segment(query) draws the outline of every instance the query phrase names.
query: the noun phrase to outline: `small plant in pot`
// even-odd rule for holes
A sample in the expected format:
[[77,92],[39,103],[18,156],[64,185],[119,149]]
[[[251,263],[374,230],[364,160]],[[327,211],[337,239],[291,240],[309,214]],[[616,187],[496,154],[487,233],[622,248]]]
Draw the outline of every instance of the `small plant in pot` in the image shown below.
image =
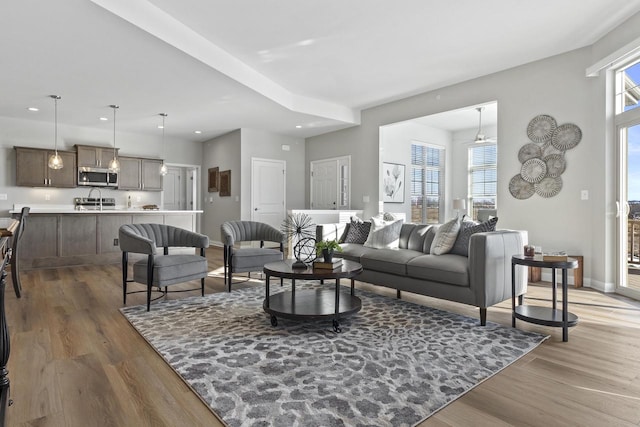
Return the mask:
[[316,243],[316,248],[317,252],[322,253],[323,258],[325,262],[331,263],[333,258],[334,251],[342,252],[342,249],[339,244],[336,240],[324,240]]

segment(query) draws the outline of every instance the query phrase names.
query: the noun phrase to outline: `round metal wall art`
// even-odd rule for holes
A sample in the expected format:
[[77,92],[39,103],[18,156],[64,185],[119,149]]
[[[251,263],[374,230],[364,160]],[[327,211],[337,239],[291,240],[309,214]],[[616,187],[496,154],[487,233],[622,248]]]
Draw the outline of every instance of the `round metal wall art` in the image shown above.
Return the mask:
[[532,158],[523,163],[520,174],[525,181],[532,183],[536,183],[540,181],[545,177],[546,173],[546,163],[542,159],[536,158]]
[[548,115],[538,115],[531,120],[528,125],[527,130],[527,135],[531,141],[542,143],[551,140],[553,133],[557,126],[556,120],[552,117]]
[[552,145],[558,149],[563,150],[567,150],[573,148],[580,142],[582,137],[582,133],[579,127],[570,123],[566,123],[568,124],[563,124],[557,127],[553,133],[551,140]]
[[527,143],[519,150],[518,154],[518,158],[521,163],[524,163],[528,160],[534,158],[540,158],[542,155],[542,151],[540,146],[534,143]]
[[547,170],[547,177],[557,177],[561,175],[565,170],[566,164],[563,154],[552,154],[543,158],[543,159],[546,164]]
[[562,178],[559,176],[555,177],[546,177],[539,182],[534,185],[535,191],[540,196],[545,198],[549,198],[554,196],[558,194],[562,188]]
[[535,192],[534,184],[528,182],[524,180],[520,174],[513,176],[509,183],[509,190],[511,194],[514,198],[522,200],[530,198]]
[[520,173],[511,179],[509,185],[509,190],[512,196],[517,199],[527,199],[535,193],[545,198],[553,197],[559,193],[563,185],[561,176],[566,169],[566,162],[565,153],[578,145],[582,138],[582,130],[574,124],[570,123],[558,125],[555,119],[548,115],[542,114],[532,118],[527,127],[527,135],[532,142],[524,145],[518,152],[518,160],[522,163]]

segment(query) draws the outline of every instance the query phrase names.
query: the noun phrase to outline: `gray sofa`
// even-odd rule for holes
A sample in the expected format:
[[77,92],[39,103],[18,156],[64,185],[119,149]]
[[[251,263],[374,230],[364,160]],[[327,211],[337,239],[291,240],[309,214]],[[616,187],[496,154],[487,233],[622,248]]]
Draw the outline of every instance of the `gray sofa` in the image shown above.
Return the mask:
[[[468,256],[451,254],[435,255],[430,253],[431,242],[439,225],[403,224],[401,230],[398,249],[376,249],[353,243],[340,244],[344,252],[335,252],[338,256],[361,263],[364,269],[363,273],[356,277],[357,280],[396,289],[398,297],[404,291],[471,305],[479,307],[481,326],[486,324],[487,307],[511,298],[511,255],[523,253],[523,248],[527,241],[527,231],[502,230],[472,234],[470,238]],[[322,224],[316,226],[316,239],[335,239],[341,241],[348,223]],[[519,298],[526,293],[527,279],[527,270],[519,267],[516,271],[516,294]]]

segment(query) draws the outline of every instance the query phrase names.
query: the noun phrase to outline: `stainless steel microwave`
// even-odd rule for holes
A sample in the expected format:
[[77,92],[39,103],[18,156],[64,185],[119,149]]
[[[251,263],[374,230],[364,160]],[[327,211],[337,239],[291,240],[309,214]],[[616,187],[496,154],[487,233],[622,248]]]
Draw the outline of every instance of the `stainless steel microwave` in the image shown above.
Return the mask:
[[81,186],[110,187],[118,187],[118,174],[107,169],[100,168],[80,167],[78,169],[78,185]]

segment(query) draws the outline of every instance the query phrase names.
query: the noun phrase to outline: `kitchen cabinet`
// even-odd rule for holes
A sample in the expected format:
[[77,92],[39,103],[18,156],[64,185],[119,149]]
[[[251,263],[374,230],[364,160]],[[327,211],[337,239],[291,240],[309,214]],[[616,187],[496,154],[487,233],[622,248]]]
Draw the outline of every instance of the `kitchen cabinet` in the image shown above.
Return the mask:
[[49,169],[48,164],[49,156],[55,153],[53,150],[19,147],[14,147],[16,151],[16,186],[42,187],[72,188],[76,187],[76,175],[77,171],[76,164],[76,152],[57,151],[63,161],[63,168],[57,170]]
[[[77,161],[78,167],[108,168],[110,162],[113,158],[114,154],[114,147],[87,146],[83,145],[76,145],[77,155]],[[116,154],[119,150],[116,147]]]
[[124,190],[162,191],[162,177],[160,174],[160,168],[164,161],[157,159],[151,159],[127,157],[119,157],[120,163],[120,171],[118,177],[118,189]]

